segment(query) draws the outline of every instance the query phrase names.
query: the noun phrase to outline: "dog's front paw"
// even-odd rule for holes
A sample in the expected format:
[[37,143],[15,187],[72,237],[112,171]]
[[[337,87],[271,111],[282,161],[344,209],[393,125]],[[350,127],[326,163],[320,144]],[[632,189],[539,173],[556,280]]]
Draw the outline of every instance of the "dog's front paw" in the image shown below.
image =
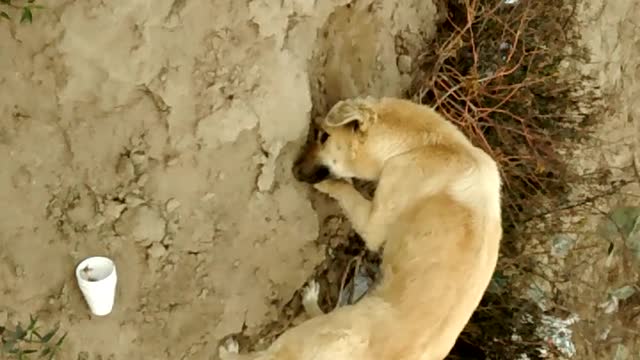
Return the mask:
[[218,355],[221,360],[232,360],[236,358],[236,356],[239,352],[239,345],[237,341],[233,337],[229,337],[223,344],[219,346],[218,351]]
[[343,192],[352,186],[352,185],[345,181],[333,179],[328,179],[330,180],[325,180],[316,184],[314,184],[314,188],[319,191],[335,199],[339,199],[339,198]]

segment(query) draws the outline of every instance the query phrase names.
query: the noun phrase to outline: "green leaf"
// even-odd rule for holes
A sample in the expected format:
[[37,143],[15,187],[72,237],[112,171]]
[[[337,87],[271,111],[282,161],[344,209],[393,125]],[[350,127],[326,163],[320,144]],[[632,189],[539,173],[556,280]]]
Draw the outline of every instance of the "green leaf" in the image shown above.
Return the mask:
[[18,323],[15,330],[15,338],[21,340],[26,336],[26,332],[25,331],[20,323]]
[[62,344],[67,335],[67,333],[66,333],[56,342],[55,346],[58,347]]
[[32,315],[30,315],[30,323],[28,329],[30,330],[34,330],[37,322],[38,320],[37,316],[35,317]]
[[39,355],[38,357],[41,358],[47,357],[48,360],[52,360],[55,356],[57,352],[57,350],[58,349],[47,346],[48,347],[45,347]]
[[58,330],[58,327],[55,328],[46,334],[41,338],[42,342],[47,342],[50,340],[51,340]]
[[8,20],[10,20],[10,16],[5,12],[4,11],[0,11],[0,18],[4,18]]
[[23,10],[21,18],[20,23],[26,23],[24,22],[32,23],[32,13],[30,7],[24,7]]
[[5,352],[7,352],[11,353],[11,352],[14,348],[15,342],[11,341],[8,341],[3,344],[2,349]]

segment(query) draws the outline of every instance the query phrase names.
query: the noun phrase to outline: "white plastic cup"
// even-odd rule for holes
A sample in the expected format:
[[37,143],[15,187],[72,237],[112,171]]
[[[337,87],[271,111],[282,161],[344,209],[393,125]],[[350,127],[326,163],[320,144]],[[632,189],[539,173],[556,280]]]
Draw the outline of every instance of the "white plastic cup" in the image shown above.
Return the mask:
[[115,264],[111,259],[100,256],[86,258],[76,266],[76,276],[79,287],[90,310],[95,316],[104,316],[109,314],[112,310],[115,298],[115,293],[117,281],[117,276]]

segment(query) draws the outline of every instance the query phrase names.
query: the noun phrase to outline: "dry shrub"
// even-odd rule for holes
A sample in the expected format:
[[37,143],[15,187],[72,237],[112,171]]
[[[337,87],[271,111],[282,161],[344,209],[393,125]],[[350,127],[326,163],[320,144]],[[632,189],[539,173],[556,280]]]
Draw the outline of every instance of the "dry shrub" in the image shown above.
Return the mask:
[[[515,259],[523,260],[523,242],[517,234],[518,224],[561,205],[572,177],[558,151],[567,147],[567,138],[576,141],[586,134],[586,123],[595,108],[585,108],[585,104],[597,104],[597,88],[588,88],[592,80],[566,70],[566,60],[587,61],[586,51],[578,46],[577,37],[571,32],[575,25],[575,0],[522,0],[507,4],[504,0],[444,0],[440,5],[442,20],[430,49],[420,61],[420,71],[409,94],[414,100],[433,106],[448,119],[456,124],[479,146],[489,153],[500,165],[504,186],[504,214],[505,236],[497,274]],[[541,312],[535,305],[516,297],[507,280],[498,285],[494,275],[493,291],[487,291],[481,304],[450,355],[449,359],[517,359],[525,353],[529,359],[538,358],[543,342],[535,333],[535,323]],[[522,322],[524,313],[534,322]]]
[[586,60],[585,52],[576,45],[576,40],[570,33],[573,23],[573,0],[521,0],[513,4],[507,4],[502,0],[451,0],[442,4],[447,19],[439,27],[435,41],[421,62],[423,72],[416,79],[411,96],[424,103],[434,106],[447,118],[458,125],[472,140],[495,158],[501,166],[505,189],[506,222],[511,225],[531,215],[531,211],[539,210],[541,196],[547,199],[564,193],[570,176],[556,151],[567,137],[578,138],[584,129],[582,125],[589,115],[582,108],[594,94],[586,92],[576,102],[576,91],[584,88],[586,78],[562,73],[560,63],[570,57]]

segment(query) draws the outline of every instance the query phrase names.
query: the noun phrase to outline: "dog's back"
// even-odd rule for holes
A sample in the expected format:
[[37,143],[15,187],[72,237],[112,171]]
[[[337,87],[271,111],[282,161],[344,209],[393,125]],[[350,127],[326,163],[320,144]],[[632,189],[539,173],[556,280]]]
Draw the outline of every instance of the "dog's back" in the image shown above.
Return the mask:
[[[385,299],[397,309],[398,319],[380,332],[378,341],[372,341],[372,345],[380,348],[381,359],[419,359],[428,360],[443,359],[447,355],[478,305],[495,269],[502,232],[500,205],[500,175],[496,163],[483,151],[475,146],[456,128],[430,109],[404,100],[384,99],[379,102],[393,118],[393,109],[410,118],[427,120],[429,131],[438,126],[439,135],[436,141],[427,138],[425,147],[418,147],[407,155],[407,171],[397,175],[396,186],[412,196],[413,202],[398,212],[396,219],[389,219],[383,266],[384,281],[374,295]],[[433,161],[434,156],[442,161]]]
[[[408,359],[441,360],[447,355],[481,299],[497,261],[497,251],[493,250],[500,240],[501,230],[499,222],[495,222],[486,230],[473,224],[475,213],[446,195],[431,196],[424,206],[413,210],[396,224],[388,237],[404,240],[387,242],[382,268],[384,280],[371,296],[379,296],[394,307],[396,316],[389,324],[374,330],[371,346],[377,348],[376,354],[385,354],[376,359]],[[409,226],[405,223],[422,223],[420,228]]]

